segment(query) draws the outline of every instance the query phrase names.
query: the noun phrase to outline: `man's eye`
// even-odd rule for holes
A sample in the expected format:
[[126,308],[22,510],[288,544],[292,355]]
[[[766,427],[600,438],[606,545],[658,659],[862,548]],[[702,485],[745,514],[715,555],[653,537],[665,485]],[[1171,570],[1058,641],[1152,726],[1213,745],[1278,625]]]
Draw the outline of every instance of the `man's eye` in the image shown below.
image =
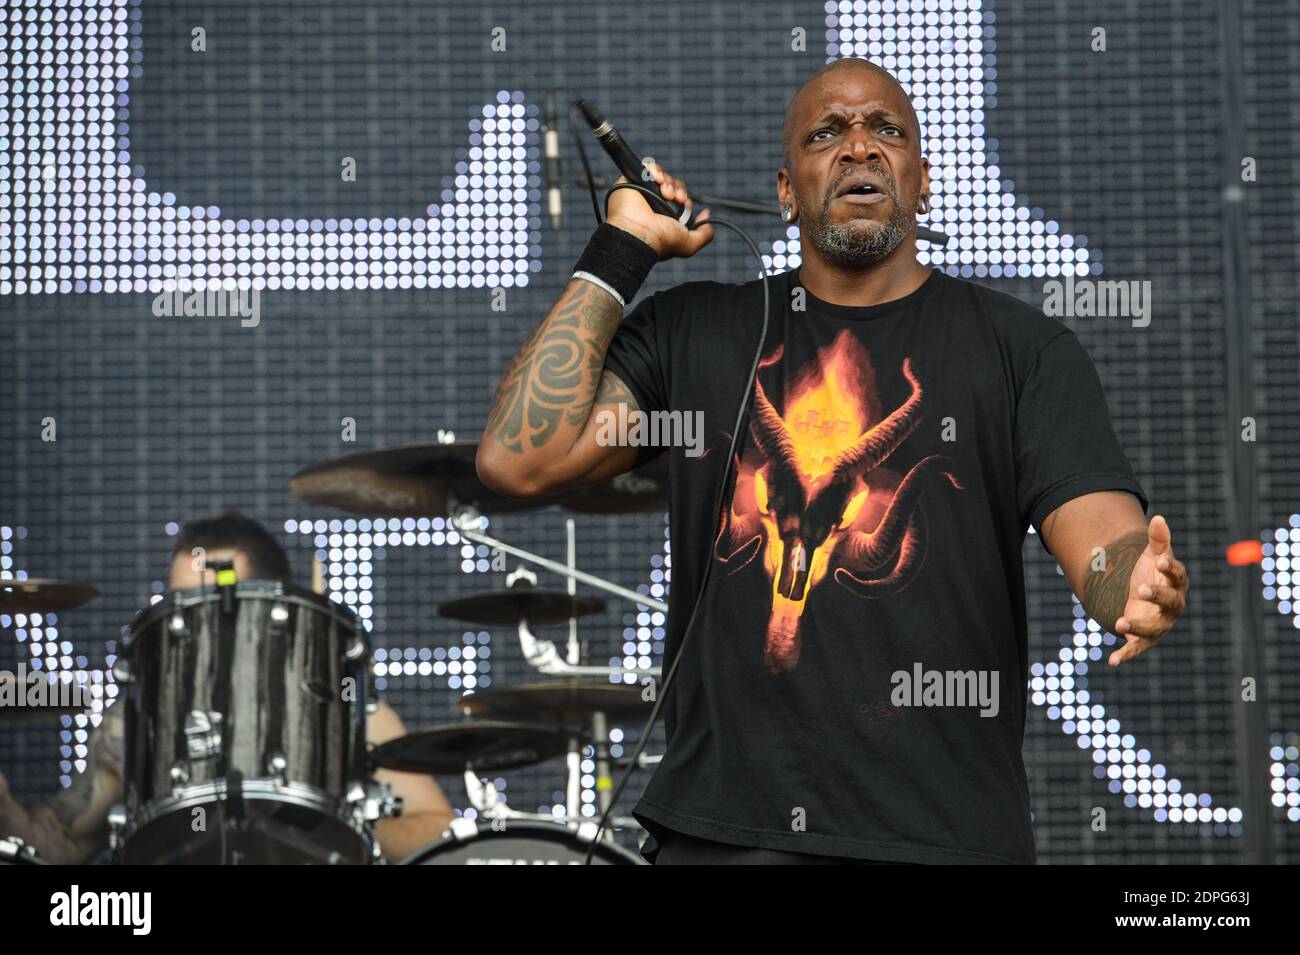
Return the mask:
[[817,130],[810,138],[814,140],[822,133],[828,133],[832,131],[828,128]]
[[882,127],[882,131],[893,130],[895,134],[900,136],[904,134],[903,130],[899,127],[893,124]]

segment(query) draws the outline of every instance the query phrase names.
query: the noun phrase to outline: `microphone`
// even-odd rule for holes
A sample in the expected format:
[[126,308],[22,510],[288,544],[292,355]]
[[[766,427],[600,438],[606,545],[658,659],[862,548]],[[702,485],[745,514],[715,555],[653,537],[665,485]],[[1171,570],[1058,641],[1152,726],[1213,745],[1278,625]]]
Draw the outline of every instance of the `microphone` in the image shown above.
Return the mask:
[[[643,176],[644,165],[641,159],[627,144],[615,128],[586,99],[578,99],[573,102],[593,129],[594,134],[621,173],[631,182],[644,186],[647,180]],[[651,178],[647,187],[653,191],[654,195],[641,194],[657,213],[667,215],[677,220],[690,229],[695,227],[694,215],[683,204],[664,199],[658,190],[658,184]]]
[[544,179],[547,189],[547,203],[551,224],[556,230],[560,229],[562,221],[562,198],[559,147],[558,121],[555,92],[546,92],[544,100],[543,138],[544,148]]

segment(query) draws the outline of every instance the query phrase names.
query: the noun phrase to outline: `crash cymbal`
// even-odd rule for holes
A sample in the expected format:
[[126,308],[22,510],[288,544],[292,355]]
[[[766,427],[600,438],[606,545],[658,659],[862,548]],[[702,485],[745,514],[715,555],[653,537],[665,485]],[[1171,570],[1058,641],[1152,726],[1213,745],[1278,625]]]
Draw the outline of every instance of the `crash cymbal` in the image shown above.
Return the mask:
[[[63,715],[74,715],[84,711],[90,700],[90,690],[87,684],[75,685],[65,684],[45,673],[39,673],[23,676],[0,672],[0,725],[40,721],[50,719]],[[58,705],[61,700],[75,700],[79,694],[86,701],[75,705]]]
[[409,444],[351,453],[303,468],[290,481],[290,491],[304,500],[357,513],[404,517],[450,515],[453,502],[473,506],[486,515],[536,508],[539,502],[514,500],[494,493],[479,481],[475,469],[476,444],[463,442],[452,444]]
[[100,592],[90,583],[78,581],[30,578],[22,581],[10,579],[0,580],[0,613],[44,613],[61,611],[77,607],[100,596]]
[[622,686],[591,680],[566,680],[513,687],[482,690],[463,697],[458,704],[462,712],[475,717],[493,717],[565,723],[586,723],[594,712],[602,712],[610,719],[644,717],[652,705],[643,699],[640,686]]
[[602,483],[562,494],[554,500],[557,505],[578,513],[601,515],[658,512],[668,511],[669,479],[668,456],[666,452],[640,468],[618,475]]
[[465,597],[439,604],[437,613],[442,616],[473,623],[496,626],[512,626],[526,620],[531,625],[541,625],[565,623],[571,619],[594,615],[604,610],[605,602],[599,598],[571,595],[561,591],[526,588],[512,588]]
[[371,763],[377,767],[404,772],[427,773],[459,773],[468,769],[478,772],[501,771],[535,764],[567,753],[570,735],[547,725],[493,721],[468,721],[435,726],[429,729],[409,733],[374,748],[370,754]]
[[609,514],[667,510],[667,464],[663,456],[645,467],[594,486],[547,497],[524,500],[508,498],[488,489],[478,478],[475,465],[478,444],[470,441],[450,444],[409,444],[352,453],[304,467],[290,479],[290,491],[303,500],[360,514],[405,517],[450,515],[453,504],[472,506],[483,514],[501,514],[558,505],[580,513]]

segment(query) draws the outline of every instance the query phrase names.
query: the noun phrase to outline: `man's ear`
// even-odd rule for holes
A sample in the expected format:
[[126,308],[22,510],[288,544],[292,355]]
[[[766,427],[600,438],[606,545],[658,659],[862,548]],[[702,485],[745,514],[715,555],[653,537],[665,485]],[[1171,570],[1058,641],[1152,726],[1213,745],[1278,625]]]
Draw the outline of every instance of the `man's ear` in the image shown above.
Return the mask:
[[928,206],[931,195],[930,188],[930,165],[928,159],[922,156],[920,166],[921,171],[919,196],[926,200]]
[[792,191],[790,187],[790,180],[787,168],[783,166],[778,172],[777,181],[778,204],[783,206],[788,204],[793,205],[794,201]]

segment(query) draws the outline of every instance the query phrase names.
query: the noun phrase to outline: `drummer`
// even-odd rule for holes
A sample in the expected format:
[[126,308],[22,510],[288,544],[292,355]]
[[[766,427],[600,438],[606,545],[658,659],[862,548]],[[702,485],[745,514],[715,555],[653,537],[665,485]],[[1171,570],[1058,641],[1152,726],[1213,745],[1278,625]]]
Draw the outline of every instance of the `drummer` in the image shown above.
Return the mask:
[[[109,810],[124,796],[124,730],[121,709],[110,705],[99,727],[90,734],[85,770],[73,778],[73,784],[45,803],[28,811],[11,796],[5,777],[0,773],[0,836],[18,836],[47,862],[68,864],[87,862],[107,846]],[[239,580],[291,580],[288,556],[271,534],[259,523],[234,511],[183,524],[174,545],[168,583],[168,591],[185,590],[215,583],[214,572],[195,567],[231,562]],[[402,816],[376,821],[375,830],[383,855],[390,861],[398,861],[440,837],[455,814],[443,792],[429,775],[378,770],[373,778],[388,785],[403,802]],[[406,734],[406,728],[397,713],[382,701],[367,719],[367,740],[375,745]],[[202,548],[203,563],[192,556],[196,548]]]

